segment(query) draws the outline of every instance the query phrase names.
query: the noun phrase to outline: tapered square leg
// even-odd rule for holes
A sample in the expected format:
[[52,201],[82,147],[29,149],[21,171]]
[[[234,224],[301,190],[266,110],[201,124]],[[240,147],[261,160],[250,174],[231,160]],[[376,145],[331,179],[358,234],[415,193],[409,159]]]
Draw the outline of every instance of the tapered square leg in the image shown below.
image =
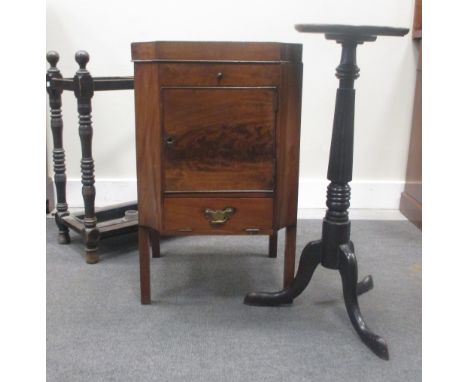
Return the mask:
[[150,266],[149,248],[150,238],[150,234],[148,229],[143,227],[139,227],[138,232],[139,261],[140,263],[140,278],[141,300],[141,304],[151,304]]
[[160,256],[160,236],[159,231],[153,230],[151,230],[150,234],[152,253],[152,257],[155,258],[159,258]]
[[283,286],[285,288],[289,287],[294,279],[295,265],[296,238],[296,226],[290,226],[286,228],[285,247],[284,265]]
[[272,258],[276,258],[277,256],[277,231],[276,231],[271,235],[269,237],[269,257]]

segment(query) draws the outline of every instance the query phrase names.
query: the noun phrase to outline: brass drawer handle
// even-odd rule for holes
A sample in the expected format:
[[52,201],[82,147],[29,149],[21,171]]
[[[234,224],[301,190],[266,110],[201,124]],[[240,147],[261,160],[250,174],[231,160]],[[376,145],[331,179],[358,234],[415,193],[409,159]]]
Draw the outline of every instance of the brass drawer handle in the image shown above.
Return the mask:
[[231,216],[235,213],[236,209],[232,207],[227,207],[222,210],[214,210],[207,208],[205,208],[204,213],[204,217],[213,225],[222,225],[228,221]]

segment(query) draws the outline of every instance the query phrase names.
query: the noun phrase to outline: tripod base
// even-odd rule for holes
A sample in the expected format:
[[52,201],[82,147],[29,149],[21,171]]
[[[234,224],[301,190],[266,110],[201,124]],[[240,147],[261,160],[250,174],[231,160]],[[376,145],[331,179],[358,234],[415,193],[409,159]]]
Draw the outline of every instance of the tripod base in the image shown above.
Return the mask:
[[[351,322],[361,339],[376,355],[385,360],[389,359],[388,347],[384,339],[372,332],[365,323],[359,308],[357,296],[366,292],[373,288],[373,280],[371,276],[367,276],[360,282],[357,281],[357,262],[352,242],[339,246],[339,262],[338,269],[341,275],[345,305]],[[322,261],[322,241],[314,241],[307,244],[303,250],[301,255],[298,269],[295,277],[292,283],[289,287],[277,292],[253,292],[246,295],[244,303],[248,305],[259,306],[275,306],[287,304],[291,304],[295,298],[301,294],[309,283],[316,268]]]

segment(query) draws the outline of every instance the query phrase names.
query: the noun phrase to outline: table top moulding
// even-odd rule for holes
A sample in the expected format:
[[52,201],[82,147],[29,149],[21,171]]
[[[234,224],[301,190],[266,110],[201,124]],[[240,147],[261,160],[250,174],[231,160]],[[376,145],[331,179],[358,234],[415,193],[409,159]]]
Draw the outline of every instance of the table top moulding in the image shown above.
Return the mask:
[[289,62],[300,63],[302,58],[302,44],[296,44],[272,42],[248,42],[188,41],[154,41],[150,42],[134,42],[131,46],[133,62],[143,62],[147,61],[156,62],[162,62],[181,61],[198,63],[209,62],[238,63],[268,63]]

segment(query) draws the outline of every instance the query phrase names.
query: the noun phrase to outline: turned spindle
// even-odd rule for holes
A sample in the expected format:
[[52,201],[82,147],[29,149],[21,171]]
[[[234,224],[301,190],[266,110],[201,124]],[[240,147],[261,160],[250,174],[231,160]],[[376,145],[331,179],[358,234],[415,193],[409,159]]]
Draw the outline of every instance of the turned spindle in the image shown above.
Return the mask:
[[58,240],[59,244],[66,244],[70,242],[69,229],[62,223],[62,218],[69,215],[68,206],[66,200],[66,177],[65,154],[63,146],[63,135],[62,102],[61,97],[63,90],[60,85],[55,84],[53,79],[61,79],[62,76],[57,66],[60,57],[58,53],[54,51],[49,51],[46,56],[47,61],[50,65],[46,75],[47,93],[48,91],[50,110],[50,123],[53,139],[53,160],[54,180],[57,198],[55,220],[59,231]]
[[99,259],[97,253],[99,237],[99,231],[97,227],[97,220],[94,207],[96,191],[94,185],[95,181],[94,176],[94,161],[92,155],[92,139],[93,133],[91,113],[92,109],[91,102],[94,92],[94,88],[93,79],[86,66],[89,61],[89,54],[85,51],[78,51],[75,55],[75,59],[79,66],[79,68],[74,77],[74,93],[77,100],[79,120],[79,133],[81,144],[82,157],[81,160],[81,169],[82,193],[84,204],[84,228],[82,232],[86,253],[86,262],[90,264],[98,263]]

